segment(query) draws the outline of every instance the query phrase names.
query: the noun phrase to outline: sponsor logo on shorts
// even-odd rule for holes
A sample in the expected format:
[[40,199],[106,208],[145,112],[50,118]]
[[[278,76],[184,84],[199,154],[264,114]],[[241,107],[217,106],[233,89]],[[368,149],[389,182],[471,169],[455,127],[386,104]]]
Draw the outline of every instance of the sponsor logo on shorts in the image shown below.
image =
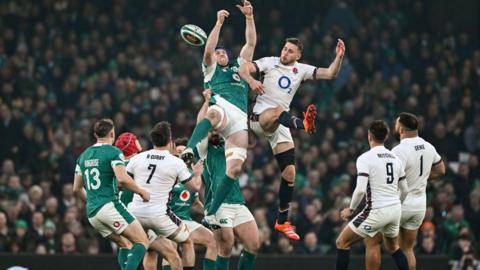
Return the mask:
[[364,230],[369,231],[371,231],[372,227],[369,225],[364,225],[363,228],[364,226]]
[[116,221],[113,223],[113,227],[116,228],[120,227],[121,223],[120,225],[120,222]]
[[221,224],[227,224],[228,223],[227,219],[220,219],[219,222]]

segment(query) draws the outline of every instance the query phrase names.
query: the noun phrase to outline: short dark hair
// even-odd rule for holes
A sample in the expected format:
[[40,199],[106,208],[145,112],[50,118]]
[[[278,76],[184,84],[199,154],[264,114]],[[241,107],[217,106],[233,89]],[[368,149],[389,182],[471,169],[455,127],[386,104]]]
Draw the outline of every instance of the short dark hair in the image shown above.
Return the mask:
[[178,146],[187,146],[188,142],[188,138],[184,137],[180,137],[180,138],[175,139],[175,145]]
[[370,124],[369,129],[369,131],[373,137],[373,139],[377,142],[383,143],[386,140],[389,133],[389,128],[385,121],[381,120],[375,120]]
[[162,147],[167,145],[171,140],[172,136],[171,135],[171,124],[165,121],[163,121],[156,124],[155,125],[150,132],[150,138],[154,146],[158,147]]
[[107,118],[105,118],[98,120],[94,125],[94,133],[97,138],[103,138],[107,136],[112,130],[114,127],[113,121],[112,120]]
[[291,43],[297,46],[300,52],[303,52],[304,45],[303,44],[298,38],[294,38],[293,37],[289,38],[286,38],[285,42],[287,43]]
[[407,129],[407,130],[412,131],[418,130],[419,122],[417,117],[413,114],[406,112],[402,112],[401,114],[400,112],[398,119],[399,123]]

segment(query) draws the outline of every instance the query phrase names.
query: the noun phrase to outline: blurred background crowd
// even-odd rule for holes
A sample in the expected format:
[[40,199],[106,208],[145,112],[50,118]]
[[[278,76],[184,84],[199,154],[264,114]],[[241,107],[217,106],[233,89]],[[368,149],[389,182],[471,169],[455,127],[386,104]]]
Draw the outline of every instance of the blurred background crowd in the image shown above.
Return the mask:
[[[280,181],[278,168],[266,141],[260,139],[250,151],[241,184],[248,206],[253,212],[260,229],[263,254],[329,254],[334,252],[334,241],[342,226],[338,211],[348,204],[356,179],[355,159],[367,149],[366,129],[372,119],[384,119],[393,125],[394,117],[403,110],[420,115],[422,136],[434,145],[448,166],[446,176],[429,184],[427,214],[419,233],[416,249],[418,254],[447,254],[457,260],[468,250],[476,251],[480,238],[480,49],[478,35],[447,19],[434,27],[425,18],[428,13],[425,1],[416,0],[362,1],[297,1],[293,7],[289,0],[272,1],[253,2],[258,36],[255,58],[279,54],[287,36],[297,36],[305,43],[302,62],[327,67],[333,59],[336,39],[343,38],[347,48],[341,72],[335,80],[309,83],[302,86],[292,104],[292,111],[299,116],[309,103],[315,103],[319,109],[316,134],[294,133],[298,174],[291,218],[303,240],[294,244],[272,230],[277,208],[277,192]],[[201,48],[191,47],[181,40],[178,29],[187,22],[197,24],[209,32],[215,22],[217,9],[226,8],[232,13],[223,26],[220,42],[237,54],[244,41],[244,19],[231,2],[227,7],[224,1],[137,1],[117,0],[113,1],[47,0],[31,1],[0,1],[0,252],[51,254],[87,253],[92,254],[112,252],[112,246],[94,233],[85,216],[84,203],[71,195],[75,160],[84,149],[92,144],[91,125],[97,118],[108,117],[114,119],[117,133],[131,131],[138,135],[144,148],[149,147],[148,131],[157,120],[171,121],[175,136],[189,136],[194,126],[197,112],[202,102]],[[397,143],[392,137],[387,143],[390,148]],[[363,247],[359,246],[353,252],[361,253]]]

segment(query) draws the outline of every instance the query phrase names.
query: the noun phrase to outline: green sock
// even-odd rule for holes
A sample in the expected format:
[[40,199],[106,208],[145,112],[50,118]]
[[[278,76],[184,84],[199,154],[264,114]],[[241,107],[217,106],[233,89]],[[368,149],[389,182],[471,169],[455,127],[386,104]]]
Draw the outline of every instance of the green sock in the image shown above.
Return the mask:
[[162,270],[171,270],[171,266],[169,265],[164,265],[163,267],[162,265]]
[[238,270],[252,270],[256,259],[256,255],[243,250],[240,256],[239,262],[238,265]]
[[145,247],[141,244],[137,243],[135,243],[131,249],[127,256],[127,263],[124,269],[127,270],[136,270],[138,266],[142,261],[146,251]]
[[217,211],[220,206],[225,200],[225,199],[232,189],[232,188],[236,180],[226,175],[220,183],[214,195],[213,200],[208,210],[207,215],[214,215]]
[[123,270],[125,267],[127,259],[127,256],[129,252],[129,249],[125,248],[119,248],[117,254],[117,259],[119,266],[120,264],[120,269]]
[[206,258],[204,258],[203,263],[203,270],[215,270],[216,265],[216,261]]
[[229,268],[229,262],[230,258],[229,257],[225,257],[217,256],[216,265],[216,270],[228,270]]
[[196,145],[202,141],[208,134],[208,133],[212,127],[212,125],[210,121],[206,118],[205,118],[199,122],[196,126],[188,142],[187,147],[192,148],[190,149],[195,149]]

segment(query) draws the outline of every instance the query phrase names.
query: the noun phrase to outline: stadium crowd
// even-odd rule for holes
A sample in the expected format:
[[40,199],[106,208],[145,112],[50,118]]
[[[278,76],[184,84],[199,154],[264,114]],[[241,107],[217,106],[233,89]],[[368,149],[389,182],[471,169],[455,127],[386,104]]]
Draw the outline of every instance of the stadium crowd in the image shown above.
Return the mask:
[[[255,59],[265,56],[279,55],[285,37],[296,35],[306,45],[302,61],[319,66],[327,66],[334,57],[334,46],[338,37],[342,37],[347,47],[344,63],[337,80],[304,84],[292,105],[294,114],[299,115],[309,103],[315,103],[319,109],[316,134],[311,135],[294,131],[298,169],[295,198],[292,207],[291,218],[302,238],[298,243],[290,242],[273,231],[277,206],[276,196],[280,181],[278,168],[266,141],[260,140],[250,149],[241,185],[248,206],[254,214],[260,230],[262,244],[260,253],[327,255],[335,251],[335,239],[343,224],[338,212],[348,204],[356,179],[355,159],[367,149],[366,130],[372,119],[384,119],[391,124],[399,112],[408,111],[421,116],[420,134],[434,145],[448,166],[446,176],[429,184],[427,214],[419,233],[417,254],[447,254],[459,260],[466,251],[477,247],[480,239],[480,46],[471,34],[446,21],[442,31],[434,32],[421,20],[426,11],[422,1],[338,1],[326,7],[319,1],[298,1],[294,7],[287,6],[289,1],[282,0],[273,5],[254,3],[258,37]],[[138,135],[144,148],[150,146],[146,135],[154,123],[161,120],[170,120],[175,136],[189,136],[195,124],[196,114],[202,102],[201,49],[189,46],[180,39],[179,28],[186,23],[195,23],[209,31],[215,21],[215,12],[220,8],[209,1],[143,1],[133,4],[126,0],[106,1],[45,0],[41,1],[1,1],[0,9],[0,252],[50,254],[101,253],[113,251],[111,245],[94,233],[85,216],[83,202],[73,196],[72,183],[76,157],[92,143],[91,126],[94,120],[104,117],[114,118],[117,133],[131,131]],[[243,19],[232,4],[230,17],[226,21],[221,42],[235,54],[243,43]],[[393,137],[387,142],[390,147],[397,143]],[[281,10],[290,10],[293,19]]]

